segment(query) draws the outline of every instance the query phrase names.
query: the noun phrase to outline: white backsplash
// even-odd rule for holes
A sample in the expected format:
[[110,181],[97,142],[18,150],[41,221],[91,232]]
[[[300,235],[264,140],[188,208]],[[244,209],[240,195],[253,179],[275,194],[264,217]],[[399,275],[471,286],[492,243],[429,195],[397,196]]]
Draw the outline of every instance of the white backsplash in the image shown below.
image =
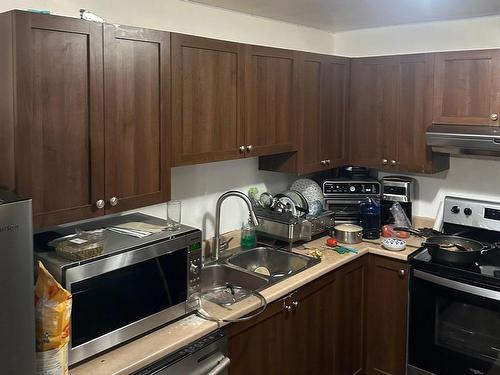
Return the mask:
[[[267,191],[277,193],[288,189],[296,177],[278,173],[258,170],[258,158],[248,158],[244,159],[172,168],[172,199],[182,200],[182,223],[202,229],[204,238],[210,238],[214,235],[215,208],[218,197],[227,190],[239,190],[247,194],[249,187],[256,186],[260,192]],[[224,202],[222,208],[221,233],[241,228],[242,223],[248,220],[248,210],[243,201],[237,198],[231,197]],[[160,204],[139,209],[134,211],[165,218],[166,214],[166,204]]]
[[[410,175],[418,180],[418,195],[417,200],[414,205],[414,215],[435,218],[440,204],[447,195],[500,202],[500,159],[484,159],[468,157],[450,157],[450,170],[432,175]],[[387,173],[379,173],[380,178],[391,174]]]

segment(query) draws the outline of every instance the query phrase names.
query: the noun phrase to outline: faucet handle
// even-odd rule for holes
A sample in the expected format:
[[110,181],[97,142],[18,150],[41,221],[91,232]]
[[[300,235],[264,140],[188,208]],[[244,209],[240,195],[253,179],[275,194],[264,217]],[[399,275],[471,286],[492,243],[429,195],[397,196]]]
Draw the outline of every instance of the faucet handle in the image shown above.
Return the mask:
[[234,238],[235,237],[231,237],[228,239],[224,238],[226,237],[221,236],[219,242],[219,251],[225,251],[229,248],[229,244]]

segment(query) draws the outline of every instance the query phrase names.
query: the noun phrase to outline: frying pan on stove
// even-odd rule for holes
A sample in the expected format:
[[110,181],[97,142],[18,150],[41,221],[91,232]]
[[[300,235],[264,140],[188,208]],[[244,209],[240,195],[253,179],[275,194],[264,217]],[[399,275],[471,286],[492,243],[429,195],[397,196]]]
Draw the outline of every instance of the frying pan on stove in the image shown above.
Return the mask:
[[483,251],[491,250],[497,247],[486,246],[481,242],[454,235],[435,235],[428,237],[423,236],[421,232],[410,228],[397,227],[393,230],[400,231],[405,231],[423,238],[425,240],[421,246],[427,248],[429,253],[433,259],[439,262],[458,264],[467,264],[474,263],[478,261]]

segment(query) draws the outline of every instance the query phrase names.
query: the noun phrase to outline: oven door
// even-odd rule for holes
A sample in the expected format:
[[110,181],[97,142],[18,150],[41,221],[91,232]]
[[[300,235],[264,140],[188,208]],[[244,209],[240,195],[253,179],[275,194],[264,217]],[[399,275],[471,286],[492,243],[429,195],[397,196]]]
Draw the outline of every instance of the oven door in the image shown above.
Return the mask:
[[66,284],[72,295],[72,307],[70,349],[70,365],[78,362],[153,329],[186,314],[186,302],[188,291],[188,247],[185,240],[181,238],[151,245],[66,270]]
[[349,223],[350,224],[360,224],[360,205],[361,201],[359,199],[337,198],[334,199],[330,198],[326,198],[324,202],[325,209],[334,213],[334,220],[336,225],[339,224]]
[[408,374],[451,374],[496,375],[500,374],[500,291],[446,278],[415,269],[411,280],[408,346]]

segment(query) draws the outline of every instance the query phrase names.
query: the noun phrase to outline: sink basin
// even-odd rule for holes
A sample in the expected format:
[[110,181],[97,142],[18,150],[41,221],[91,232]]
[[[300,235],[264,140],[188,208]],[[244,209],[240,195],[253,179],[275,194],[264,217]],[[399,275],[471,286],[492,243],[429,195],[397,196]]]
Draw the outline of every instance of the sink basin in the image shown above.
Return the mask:
[[201,293],[205,299],[222,306],[229,306],[247,297],[253,292],[261,289],[269,284],[269,280],[258,275],[223,264],[213,264],[202,268],[201,275]]
[[201,293],[205,292],[208,290],[229,284],[241,287],[248,290],[253,291],[261,289],[269,283],[267,279],[258,275],[241,270],[227,265],[219,264],[213,264],[202,268],[201,275]]
[[295,274],[318,263],[319,260],[287,251],[274,249],[265,247],[260,247],[248,250],[245,250],[233,255],[227,259],[228,263],[255,273],[256,269],[258,274],[265,276],[272,282],[276,282],[284,278]]

